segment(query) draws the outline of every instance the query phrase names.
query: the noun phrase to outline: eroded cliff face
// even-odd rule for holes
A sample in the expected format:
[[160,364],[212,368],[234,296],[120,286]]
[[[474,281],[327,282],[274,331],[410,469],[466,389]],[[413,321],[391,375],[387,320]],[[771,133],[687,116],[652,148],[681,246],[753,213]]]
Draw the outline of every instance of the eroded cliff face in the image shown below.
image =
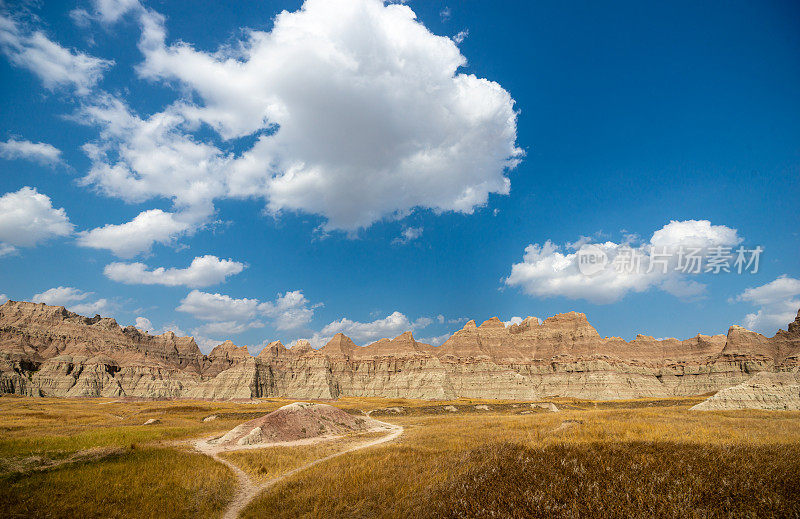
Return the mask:
[[754,409],[767,410],[800,410],[800,372],[759,372],[741,384],[723,389],[699,404],[693,406],[690,410],[701,411]]
[[302,340],[289,349],[277,341],[269,344],[255,357],[228,340],[203,356],[193,339],[168,333],[153,337],[132,327],[121,328],[113,319],[81,317],[60,307],[9,301],[0,307],[0,392],[35,396],[75,397],[80,396],[223,399],[265,397],[323,399],[344,396],[450,399],[460,397],[516,399],[533,399],[551,396],[608,399],[697,395],[739,385],[758,373],[800,373],[800,313],[793,324],[769,338],[734,325],[726,335],[659,340],[641,334],[632,341],[601,337],[583,314],[572,312],[551,317],[542,322],[532,317],[508,327],[495,317],[479,325],[471,321],[438,348],[416,341],[410,332],[361,347],[340,333],[318,351]]
[[199,349],[192,337],[177,337],[171,332],[156,336],[148,335],[131,326],[122,328],[113,319],[97,317],[87,318],[58,307],[32,303],[8,301],[0,307],[0,391],[36,396],[138,396],[154,398],[181,397],[188,386],[193,386],[210,361]]

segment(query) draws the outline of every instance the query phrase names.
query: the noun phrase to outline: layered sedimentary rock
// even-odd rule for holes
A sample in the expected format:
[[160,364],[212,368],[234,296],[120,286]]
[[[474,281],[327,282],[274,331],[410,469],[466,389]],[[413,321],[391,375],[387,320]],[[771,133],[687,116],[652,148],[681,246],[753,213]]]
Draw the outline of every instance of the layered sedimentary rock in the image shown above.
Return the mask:
[[742,384],[758,373],[800,373],[800,313],[796,321],[770,339],[735,325],[724,335],[658,340],[641,334],[631,341],[601,337],[583,314],[572,312],[553,316],[541,322],[531,316],[518,325],[505,326],[497,317],[478,325],[471,320],[438,348],[415,340],[410,332],[361,347],[340,333],[318,351],[302,340],[289,349],[277,341],[268,344],[256,357],[228,340],[203,356],[193,339],[168,333],[153,337],[132,327],[121,328],[112,319],[83,317],[59,307],[10,301],[0,307],[0,392],[37,396],[129,396],[151,398],[198,398],[217,399],[275,397],[325,399],[343,396],[439,399],[470,398],[529,399],[556,396],[602,399],[679,396],[709,393]]
[[177,337],[172,331],[154,337],[131,326],[122,328],[112,319],[98,316],[87,318],[68,311],[61,307],[23,302],[8,301],[0,307],[0,391],[36,396],[139,396],[153,398],[179,397],[196,384],[201,374],[210,364],[210,359],[201,352],[192,337]]
[[700,411],[753,409],[768,410],[800,410],[800,373],[784,372],[777,373],[761,372],[741,384],[720,391],[699,404],[695,405],[690,409]]

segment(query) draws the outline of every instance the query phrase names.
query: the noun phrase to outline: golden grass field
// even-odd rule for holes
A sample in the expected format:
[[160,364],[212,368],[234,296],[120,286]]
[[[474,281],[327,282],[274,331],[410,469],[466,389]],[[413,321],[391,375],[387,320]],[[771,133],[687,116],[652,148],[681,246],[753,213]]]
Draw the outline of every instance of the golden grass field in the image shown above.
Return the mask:
[[337,439],[314,445],[285,447],[268,447],[257,449],[249,449],[222,453],[221,456],[233,462],[247,473],[256,483],[262,483],[313,461],[330,455],[371,439],[382,436],[386,433],[374,432],[367,432],[349,435],[345,438]]
[[[244,517],[754,517],[800,517],[800,412],[733,411],[721,412],[692,412],[687,409],[702,398],[600,402],[554,399],[561,412],[550,413],[516,402],[474,401],[437,402],[379,399],[343,399],[330,403],[351,412],[371,411],[374,418],[403,426],[405,432],[394,441],[336,457],[292,475],[256,497],[243,512]],[[258,403],[178,401],[117,401],[106,399],[39,399],[0,397],[0,517],[220,517],[236,491],[236,480],[230,468],[193,450],[189,440],[222,434],[240,423],[272,411],[290,400],[262,400]],[[260,483],[373,436],[368,434],[310,446],[274,447],[223,454]],[[157,425],[142,425],[150,418],[161,421]],[[400,414],[379,410],[402,407]],[[456,413],[445,410],[444,405],[455,405]]]

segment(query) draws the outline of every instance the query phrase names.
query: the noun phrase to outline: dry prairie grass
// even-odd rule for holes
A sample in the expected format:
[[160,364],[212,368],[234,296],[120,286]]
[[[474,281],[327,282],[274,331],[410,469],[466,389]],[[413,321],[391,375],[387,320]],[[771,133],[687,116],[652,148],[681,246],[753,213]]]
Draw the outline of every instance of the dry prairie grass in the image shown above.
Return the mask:
[[[125,401],[102,399],[39,399],[2,397],[0,401],[0,460],[41,456],[52,459],[63,459],[77,452],[98,447],[128,447],[132,444],[164,442],[201,437],[228,430],[241,422],[237,415],[243,413],[255,413],[258,417],[279,407],[283,402],[264,401],[259,405],[221,402]],[[143,426],[151,417],[161,421],[157,426]],[[219,419],[209,422],[202,421],[206,416],[217,415]]]
[[[800,463],[800,412],[690,412],[687,408],[702,399],[646,400],[607,403],[552,398],[563,412],[519,414],[531,408],[526,403],[460,399],[450,402],[347,398],[332,404],[354,413],[380,408],[403,407],[408,413],[380,418],[405,427],[405,433],[394,442],[334,458],[290,477],[263,494],[244,511],[245,517],[436,517],[561,517],[592,516],[592,509],[611,517],[671,516],[694,517],[741,516],[798,516],[800,489],[796,470]],[[0,398],[0,517],[212,517],[219,514],[233,494],[234,480],[227,468],[209,458],[188,452],[188,440],[222,433],[247,420],[267,413],[292,400],[270,399],[255,405],[231,402],[76,400]],[[258,479],[268,479],[336,451],[341,446],[326,444],[285,449],[229,453],[233,461]],[[454,405],[459,412],[441,412],[444,405]],[[161,420],[158,425],[142,426],[150,418]],[[476,405],[489,405],[490,411],[474,409]],[[202,421],[213,414],[217,420]]]
[[[405,433],[396,442],[329,461],[289,478],[255,500],[243,513],[243,517],[475,517],[478,509],[487,517],[583,517],[582,512],[596,507],[608,517],[690,517],[798,515],[800,484],[797,467],[800,459],[800,413],[748,412],[690,413],[685,405],[673,407],[634,404],[630,409],[594,409],[594,405],[584,405],[584,410],[524,415],[492,413],[459,415],[401,415],[389,420],[405,427]],[[540,509],[529,508],[538,501],[516,501],[505,493],[524,493],[527,488],[550,493]],[[512,468],[517,455],[530,460],[524,471],[497,476],[494,468],[506,464]],[[570,479],[565,467],[585,467]],[[679,498],[678,494],[696,486],[696,491]],[[552,502],[568,504],[554,508]],[[429,506],[437,499],[441,506]]]
[[0,509],[2,517],[15,518],[47,517],[58,518],[165,517],[205,518],[218,517],[234,494],[235,481],[229,469],[205,456],[171,449],[146,448],[133,450],[93,462],[84,462],[67,465],[54,470],[11,475],[0,478]]
[[632,442],[571,444],[531,447],[508,443],[483,446],[447,460],[456,466],[447,470],[454,475],[434,483],[420,493],[411,505],[411,516],[424,519],[514,517],[571,517],[594,518],[633,517],[792,517],[800,514],[800,467],[797,448],[784,445],[769,446],[717,445]]
[[386,432],[368,432],[349,435],[345,437],[310,445],[281,447],[268,447],[256,449],[246,449],[221,453],[220,456],[229,460],[246,472],[256,483],[261,483],[318,459],[325,457],[387,434]]
[[[234,494],[236,480],[229,469],[205,456],[188,452],[186,448],[174,445],[175,441],[226,431],[240,422],[234,418],[202,422],[208,415],[261,410],[262,415],[281,404],[268,402],[260,405],[203,402],[189,404],[182,402],[133,402],[102,399],[35,399],[2,397],[0,401],[0,517],[217,517]],[[142,425],[150,418],[158,418],[161,424],[148,426]]]

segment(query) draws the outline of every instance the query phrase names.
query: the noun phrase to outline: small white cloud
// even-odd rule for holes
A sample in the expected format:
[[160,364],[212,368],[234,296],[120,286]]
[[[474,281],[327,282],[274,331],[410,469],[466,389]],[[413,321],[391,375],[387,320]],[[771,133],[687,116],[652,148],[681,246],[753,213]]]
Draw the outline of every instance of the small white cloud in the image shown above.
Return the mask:
[[76,288],[72,287],[59,286],[59,287],[49,289],[44,292],[35,294],[32,299],[33,302],[38,302],[50,305],[64,305],[68,303],[85,300],[92,292],[84,292]]
[[749,329],[766,333],[772,333],[779,328],[786,329],[787,324],[793,322],[800,308],[800,279],[793,278],[783,275],[771,282],[760,286],[747,289],[736,297],[736,301],[744,301],[760,307],[755,313],[747,314],[743,320],[743,325]]
[[271,318],[277,330],[289,330],[298,329],[308,324],[311,320],[313,316],[315,306],[308,306],[309,302],[300,290],[279,294],[275,301],[262,303],[259,307],[259,311],[264,315]]
[[197,334],[193,334],[194,339],[202,353],[208,354],[215,347],[219,345],[224,342],[222,339],[211,338]]
[[113,310],[114,306],[111,302],[104,298],[98,299],[94,301],[86,301],[93,292],[85,292],[73,287],[59,286],[34,295],[30,301],[56,306],[64,306],[69,310],[79,314],[91,316],[98,314],[108,316]]
[[135,327],[142,331],[152,335],[159,335],[171,331],[177,336],[186,336],[187,334],[179,327],[173,323],[167,324],[160,328],[156,328],[148,318],[139,316],[135,320]]
[[[681,251],[692,251],[704,267],[709,257],[716,248],[730,248],[743,242],[736,230],[722,225],[712,225],[708,220],[672,221],[652,234],[649,243],[635,246],[636,237],[630,234],[620,243],[608,241],[591,245],[591,239],[584,237],[575,242],[566,244],[566,249],[576,252],[561,252],[561,247],[548,240],[543,245],[533,244],[526,247],[523,261],[513,265],[511,273],[504,281],[506,285],[519,287],[527,294],[540,297],[564,296],[573,299],[583,299],[600,304],[618,301],[630,292],[643,292],[653,287],[683,298],[699,296],[705,289],[705,285],[688,278],[689,274],[677,269]],[[579,265],[578,260],[587,256],[602,258],[604,263],[597,270],[587,274]]]
[[442,334],[442,335],[431,337],[427,337],[419,339],[420,342],[428,344],[435,346],[439,346],[447,340],[452,334]]
[[71,235],[73,228],[63,208],[55,209],[49,197],[38,192],[35,188],[23,187],[19,191],[7,193],[0,198],[0,256],[14,252],[16,247],[32,247],[50,238]]
[[109,300],[102,298],[95,301],[70,305],[69,308],[70,310],[82,315],[92,316],[98,314],[105,317],[109,316],[113,311],[114,306]]
[[456,44],[460,44],[466,39],[469,34],[469,31],[465,29],[459,32],[452,38],[453,40]]
[[236,299],[224,294],[203,292],[198,290],[192,290],[181,302],[175,310],[190,314],[198,319],[208,321],[246,321],[255,317],[260,303],[257,299],[250,299],[246,298]]
[[190,265],[185,268],[168,268],[161,267],[150,270],[144,263],[112,263],[106,266],[104,270],[105,276],[115,281],[128,284],[136,284],[178,286],[182,285],[192,288],[208,286],[224,282],[227,277],[238,274],[245,268],[244,264],[230,259],[226,260],[211,255],[194,258]]
[[26,159],[46,165],[55,165],[61,163],[61,151],[57,148],[47,143],[36,143],[26,140],[10,139],[4,142],[0,142],[0,157],[11,160],[14,159]]
[[78,95],[86,95],[102,77],[105,70],[115,63],[110,60],[100,59],[78,51],[67,49],[52,41],[41,31],[28,29],[9,16],[0,15],[0,49],[14,65],[28,69],[39,77],[47,89],[52,90],[61,86],[73,88]]
[[406,244],[410,242],[420,238],[423,233],[423,227],[407,227],[402,231],[401,235],[393,240],[392,243],[397,244]]
[[429,326],[435,322],[435,318],[425,317],[421,317],[417,319],[412,323],[412,329],[416,330],[425,328]]
[[263,327],[264,323],[259,319],[267,318],[277,330],[291,330],[300,328],[309,323],[313,316],[315,306],[311,306],[300,290],[279,294],[274,301],[261,302],[256,299],[241,298],[237,299],[224,294],[203,292],[198,290],[192,290],[181,302],[176,310],[190,314],[198,319],[210,322],[195,331],[200,334],[213,333],[238,333],[251,328]]
[[324,346],[336,333],[343,333],[352,339],[355,343],[363,345],[370,343],[382,338],[393,338],[405,332],[423,329],[433,323],[434,319],[426,317],[422,317],[412,322],[405,314],[396,311],[386,317],[369,322],[359,322],[344,318],[330,323],[308,340],[316,347]]
[[513,317],[508,321],[504,321],[504,326],[508,327],[512,325],[518,325],[522,323],[523,322],[523,318],[517,316]]
[[161,329],[156,331],[157,334],[163,334],[161,333],[171,332],[178,336],[187,336],[187,333],[183,331],[180,327],[173,323],[168,323],[161,327]]
[[445,6],[440,12],[440,17],[442,21],[446,21],[450,19],[452,14],[451,10],[449,7]]
[[130,12],[136,12],[144,9],[138,0],[93,0],[94,14],[90,15],[87,11],[81,9],[85,14],[79,14],[74,16],[81,17],[88,17],[105,24],[112,24],[117,22],[125,15]]
[[69,15],[75,25],[82,28],[85,28],[89,26],[94,18],[86,9],[80,8],[76,8],[69,12]]
[[362,322],[354,321],[344,318],[330,323],[321,330],[321,334],[327,336],[332,336],[338,333],[343,333],[355,341],[361,343],[374,341],[381,338],[389,338],[394,337],[412,328],[412,324],[405,314],[396,311],[386,317],[369,322]]
[[[681,247],[686,248],[699,248],[703,251],[716,246],[732,246],[740,243],[744,240],[739,236],[737,230],[723,225],[713,225],[707,220],[695,220],[673,221],[654,232],[649,243],[656,248],[665,248],[669,251],[674,251]],[[628,233],[629,239],[638,239],[637,235]]]
[[117,257],[129,258],[141,253],[149,252],[154,243],[166,244],[172,243],[180,235],[189,231],[193,227],[189,223],[182,221],[173,213],[168,213],[158,209],[152,209],[141,213],[129,222],[117,225],[112,224],[79,233],[78,244],[85,247],[111,250]]
[[572,250],[577,250],[581,249],[584,245],[588,245],[597,241],[591,237],[581,235],[576,241],[572,242],[565,242],[565,249]]
[[154,330],[152,323],[148,318],[142,317],[136,317],[135,322],[135,327],[142,331],[149,333]]
[[238,334],[251,329],[264,327],[265,323],[258,321],[252,321],[243,323],[235,321],[224,321],[222,322],[213,322],[204,324],[192,330],[192,335],[199,335],[203,336],[208,335],[227,335]]

